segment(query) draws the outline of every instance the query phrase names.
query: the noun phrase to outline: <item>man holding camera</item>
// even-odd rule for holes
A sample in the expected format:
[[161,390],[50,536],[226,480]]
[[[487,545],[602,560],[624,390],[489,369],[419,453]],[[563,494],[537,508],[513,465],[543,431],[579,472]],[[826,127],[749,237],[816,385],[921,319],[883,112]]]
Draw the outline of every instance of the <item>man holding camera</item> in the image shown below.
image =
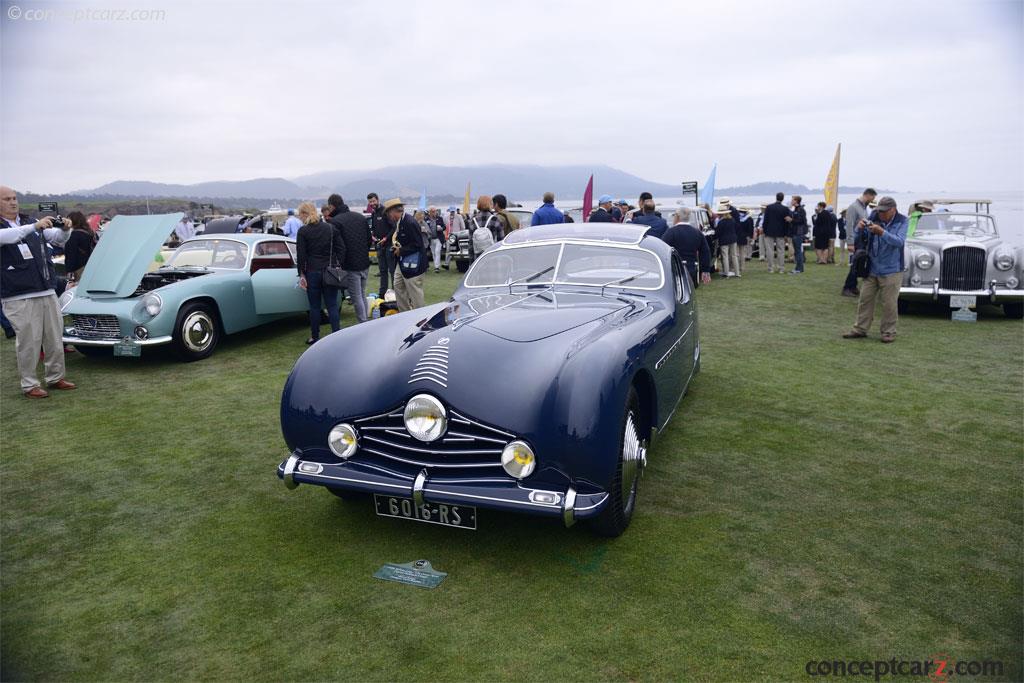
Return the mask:
[[71,221],[58,217],[45,217],[33,223],[28,217],[18,213],[19,205],[15,190],[5,186],[0,186],[0,260],[0,304],[16,333],[16,351],[22,391],[27,398],[46,398],[50,394],[40,386],[36,371],[41,348],[44,354],[45,381],[50,388],[61,390],[76,389],[75,385],[65,379],[65,364],[62,337],[62,319],[55,290],[57,277],[47,245],[62,246],[70,236]]
[[868,258],[868,275],[862,278],[859,297],[856,322],[852,330],[843,334],[843,339],[865,338],[873,320],[876,299],[882,305],[882,314],[880,325],[881,341],[886,344],[895,341],[898,315],[898,298],[902,279],[904,246],[908,229],[908,217],[898,213],[896,203],[892,197],[882,197],[878,202],[876,210],[866,219],[862,219],[856,224],[855,244],[858,250],[855,254],[855,268],[857,259]]

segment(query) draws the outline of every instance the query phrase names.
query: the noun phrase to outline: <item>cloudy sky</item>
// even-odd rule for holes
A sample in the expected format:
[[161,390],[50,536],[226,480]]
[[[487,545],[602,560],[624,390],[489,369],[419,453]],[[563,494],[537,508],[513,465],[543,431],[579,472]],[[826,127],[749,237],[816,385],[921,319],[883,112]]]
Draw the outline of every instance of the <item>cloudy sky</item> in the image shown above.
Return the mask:
[[837,142],[843,142],[842,182],[910,190],[1012,190],[1024,187],[1024,96],[1024,0],[932,2],[858,0],[684,3],[654,2],[414,1],[279,2],[91,0],[82,3],[3,0],[0,19],[1,181],[23,191],[59,192],[92,187],[117,179],[181,182],[300,175],[322,170],[373,168],[391,164],[604,163],[661,183],[704,178],[717,161],[719,186],[778,179],[821,187]]

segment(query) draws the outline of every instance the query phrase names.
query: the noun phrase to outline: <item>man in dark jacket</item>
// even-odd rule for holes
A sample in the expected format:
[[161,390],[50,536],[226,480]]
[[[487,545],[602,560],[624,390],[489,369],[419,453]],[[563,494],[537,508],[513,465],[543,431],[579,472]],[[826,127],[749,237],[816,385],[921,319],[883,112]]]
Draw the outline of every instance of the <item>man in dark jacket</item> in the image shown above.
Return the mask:
[[723,268],[722,277],[741,277],[741,268],[738,249],[738,226],[733,218],[728,206],[720,206],[716,212],[715,227],[715,234],[720,252]]
[[691,224],[691,210],[687,207],[680,207],[674,214],[675,224],[664,233],[662,239],[677,251],[695,287],[702,283],[706,284],[710,282],[711,257],[710,250],[706,239],[702,232]]
[[633,215],[631,222],[650,226],[646,234],[661,238],[668,229],[668,224],[655,209],[655,202],[649,193],[645,193],[640,197],[646,197],[641,202],[641,211]]
[[395,252],[396,264],[403,258],[419,251],[421,269],[418,275],[406,277],[399,264],[394,273],[394,286],[398,310],[403,312],[424,306],[423,275],[427,267],[427,248],[423,241],[423,234],[417,221],[411,216],[405,214],[405,207],[401,200],[396,198],[385,202],[384,209],[387,222],[394,232],[397,242],[391,246]]
[[612,213],[613,207],[613,198],[609,195],[605,194],[600,197],[598,201],[598,208],[592,212],[589,218],[589,222],[616,222]]
[[765,237],[765,247],[767,254],[769,273],[776,272],[785,273],[785,260],[786,244],[789,233],[789,225],[793,220],[788,208],[783,205],[784,194],[780,192],[776,194],[776,202],[766,207],[763,213],[763,220],[761,229]]
[[358,322],[365,322],[368,318],[365,292],[369,266],[369,251],[372,239],[367,220],[351,211],[339,194],[332,194],[327,202],[332,208],[329,221],[334,230],[332,250],[335,256],[334,260],[344,271],[342,279],[344,288],[352,299]]
[[790,236],[793,244],[795,265],[792,274],[804,273],[804,264],[805,260],[804,247],[804,242],[808,229],[806,212],[805,208],[802,204],[802,197],[798,195],[794,195],[791,200],[791,214],[792,218]]
[[372,192],[367,195],[367,206],[365,211],[374,246],[376,250],[380,279],[378,298],[383,299],[386,292],[389,287],[389,280],[393,275],[396,263],[392,254],[391,246],[391,229],[386,219],[377,194]]

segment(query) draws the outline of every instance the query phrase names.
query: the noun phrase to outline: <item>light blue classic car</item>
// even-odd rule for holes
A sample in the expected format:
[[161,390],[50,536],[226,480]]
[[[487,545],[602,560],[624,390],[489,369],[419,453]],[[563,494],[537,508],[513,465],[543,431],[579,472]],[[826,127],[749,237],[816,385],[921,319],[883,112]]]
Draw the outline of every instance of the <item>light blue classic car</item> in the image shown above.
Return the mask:
[[105,229],[77,285],[68,289],[61,298],[62,311],[71,324],[65,328],[64,341],[86,355],[139,356],[143,347],[169,344],[187,362],[211,356],[221,337],[309,310],[305,292],[298,287],[295,240],[270,234],[230,234],[194,237],[183,242],[159,267],[152,269],[153,260],[183,213],[154,216],[117,216]]

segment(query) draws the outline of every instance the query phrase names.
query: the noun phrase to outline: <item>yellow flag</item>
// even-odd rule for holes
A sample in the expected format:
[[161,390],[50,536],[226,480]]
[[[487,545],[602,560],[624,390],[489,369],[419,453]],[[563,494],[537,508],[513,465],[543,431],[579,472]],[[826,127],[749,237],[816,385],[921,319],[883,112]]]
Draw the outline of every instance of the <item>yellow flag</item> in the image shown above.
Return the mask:
[[470,184],[468,181],[463,204],[462,210],[463,216],[468,216],[470,211]]
[[839,143],[829,172],[824,187],[824,194],[826,204],[832,207],[836,212],[840,211],[837,205],[838,199],[839,175],[841,143]]

